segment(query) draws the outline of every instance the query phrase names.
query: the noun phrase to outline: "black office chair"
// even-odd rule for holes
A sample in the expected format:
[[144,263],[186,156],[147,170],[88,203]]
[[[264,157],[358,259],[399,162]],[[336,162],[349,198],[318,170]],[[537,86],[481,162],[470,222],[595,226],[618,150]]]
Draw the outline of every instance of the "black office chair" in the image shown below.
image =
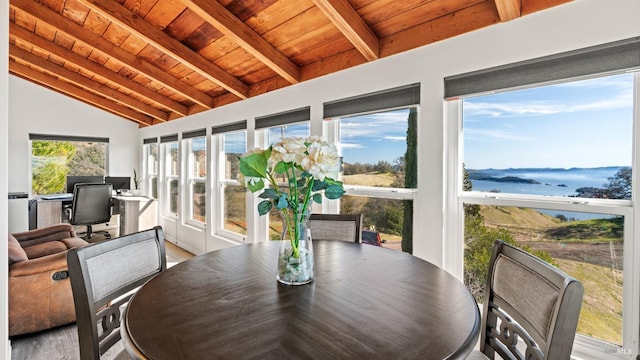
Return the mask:
[[[72,207],[68,211],[69,223],[73,225],[86,225],[87,230],[83,238],[88,241],[93,235],[92,225],[105,223],[109,222],[111,218],[112,198],[112,184],[104,183],[81,183],[74,186]],[[106,238],[110,238],[108,231],[105,231]]]

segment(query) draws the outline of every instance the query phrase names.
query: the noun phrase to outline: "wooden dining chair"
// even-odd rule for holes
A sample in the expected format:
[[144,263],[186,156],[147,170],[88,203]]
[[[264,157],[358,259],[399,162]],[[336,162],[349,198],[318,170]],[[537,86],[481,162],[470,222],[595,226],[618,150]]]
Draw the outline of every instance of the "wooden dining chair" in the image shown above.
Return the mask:
[[572,349],[584,291],[581,283],[550,264],[522,250],[498,240],[494,245],[489,267],[481,329],[480,350],[472,352],[468,359],[493,359],[496,353],[503,359],[535,359],[556,360],[569,359]]
[[309,226],[311,233],[312,240],[336,240],[360,243],[361,241],[362,214],[311,214],[309,220]]
[[[148,230],[97,243],[84,247],[70,250],[67,258],[76,314],[81,360],[98,360],[101,356],[121,339],[120,326],[122,313],[135,290],[156,275],[166,269],[166,262],[163,230],[159,226]],[[124,351],[116,355],[117,359],[123,358],[128,354]]]

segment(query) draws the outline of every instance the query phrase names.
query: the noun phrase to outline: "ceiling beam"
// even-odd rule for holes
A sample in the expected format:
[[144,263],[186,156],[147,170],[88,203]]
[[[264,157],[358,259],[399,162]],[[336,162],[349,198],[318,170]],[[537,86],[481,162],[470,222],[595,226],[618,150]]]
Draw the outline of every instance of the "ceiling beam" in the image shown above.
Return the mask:
[[147,104],[143,103],[105,85],[100,84],[88,78],[45,59],[14,45],[10,44],[9,49],[9,55],[15,59],[19,59],[24,62],[28,63],[32,68],[36,67],[77,86],[84,89],[89,92],[96,93],[107,98],[120,103],[140,112],[153,117],[163,122],[168,121],[168,114]]
[[99,64],[45,39],[11,22],[9,36],[20,40],[76,66],[90,73],[92,73],[132,92],[170,110],[186,116],[188,112],[188,108],[179,103],[159,94],[152,90],[134,81],[108,69]]
[[521,0],[494,0],[498,13],[501,22],[504,22],[512,20],[521,16]]
[[371,29],[351,6],[346,0],[312,0],[316,5],[344,35],[369,62],[379,58],[380,50],[380,40]]
[[[155,66],[128,52],[68,19],[45,6],[30,0],[11,0],[10,6],[28,14],[70,37],[85,44],[106,56],[120,62],[126,66],[154,80],[168,88],[207,108],[212,108],[213,101],[211,97],[190,86]],[[182,115],[187,115],[187,108],[176,101],[163,97],[162,106]],[[159,103],[159,99],[151,100]]]
[[204,0],[179,0],[184,4],[192,11],[201,17],[219,31],[232,39],[241,47],[266,65],[289,82],[294,84],[299,82],[299,67],[265,40],[257,33],[230,12],[222,5],[218,1]]
[[79,2],[107,18],[124,29],[141,38],[148,42],[155,47],[189,67],[211,81],[224,88],[228,91],[243,99],[248,97],[248,86],[199,54],[165,33],[163,31],[136,14],[130,11],[118,3],[112,0],[79,0]]
[[99,107],[126,119],[134,121],[145,126],[153,124],[153,118],[133,110],[125,106],[117,104],[91,93],[64,82],[38,71],[32,69],[25,65],[19,64],[14,61],[9,61],[9,68],[10,72],[41,84],[61,93],[75,98],[96,107]]

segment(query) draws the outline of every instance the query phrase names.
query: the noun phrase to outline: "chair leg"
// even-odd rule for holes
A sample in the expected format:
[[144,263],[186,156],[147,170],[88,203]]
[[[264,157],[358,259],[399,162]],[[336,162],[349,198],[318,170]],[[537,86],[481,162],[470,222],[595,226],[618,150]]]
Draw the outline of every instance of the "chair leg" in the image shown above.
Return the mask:
[[85,236],[85,240],[89,240],[92,236],[92,225],[87,225],[87,231]]

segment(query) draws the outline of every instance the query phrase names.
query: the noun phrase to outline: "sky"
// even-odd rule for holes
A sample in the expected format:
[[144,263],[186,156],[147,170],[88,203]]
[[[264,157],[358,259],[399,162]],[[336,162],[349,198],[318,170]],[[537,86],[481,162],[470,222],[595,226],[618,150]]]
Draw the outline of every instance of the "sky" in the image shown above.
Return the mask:
[[405,155],[406,149],[407,122],[409,109],[396,110],[341,119],[340,139],[344,161],[348,163],[358,162],[362,163],[375,164],[381,161],[386,161],[393,165],[396,159]]
[[[467,169],[544,168],[559,168],[617,166],[630,166],[632,158],[633,102],[633,74],[624,74],[468,98],[463,100],[463,161]],[[405,155],[408,109],[402,109],[341,119],[340,138],[342,155],[347,163],[356,162],[374,164],[382,160],[394,164],[395,159]],[[284,136],[307,136],[309,124],[296,124],[285,127]],[[243,139],[227,139],[227,151],[244,153],[247,149],[231,146],[238,140],[244,144]],[[280,134],[279,130],[269,136],[275,141]]]
[[[399,157],[404,156],[406,149],[406,140],[408,109],[403,109],[380,113],[364,115],[341,119],[341,153],[346,163],[353,163],[357,162],[375,164],[380,161],[386,161],[392,164]],[[273,143],[279,140],[280,136],[291,137],[307,137],[309,132],[309,123],[289,125],[283,128],[278,127],[269,132],[269,142]],[[226,151],[244,153],[244,136],[238,135],[226,138]]]
[[630,166],[632,154],[633,96],[633,80],[632,73],[606,77],[471,98],[463,100],[464,162],[467,169],[496,169],[529,167],[538,168],[548,167],[559,168],[612,166]]

